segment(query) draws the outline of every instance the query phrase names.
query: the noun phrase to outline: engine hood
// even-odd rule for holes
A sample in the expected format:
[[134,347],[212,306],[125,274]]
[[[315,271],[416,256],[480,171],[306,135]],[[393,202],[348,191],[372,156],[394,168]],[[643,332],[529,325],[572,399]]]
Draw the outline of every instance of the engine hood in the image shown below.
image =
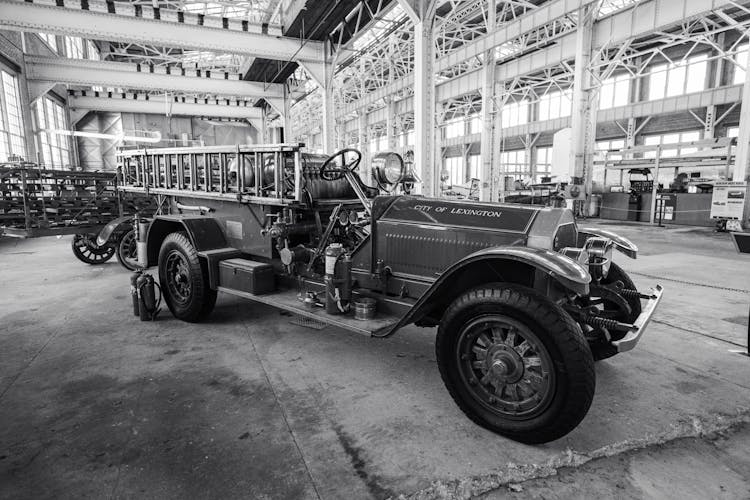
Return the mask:
[[411,196],[385,197],[376,197],[373,204],[373,217],[379,220],[436,226],[520,233],[527,234],[540,211],[559,210],[510,204],[456,200],[449,200]]

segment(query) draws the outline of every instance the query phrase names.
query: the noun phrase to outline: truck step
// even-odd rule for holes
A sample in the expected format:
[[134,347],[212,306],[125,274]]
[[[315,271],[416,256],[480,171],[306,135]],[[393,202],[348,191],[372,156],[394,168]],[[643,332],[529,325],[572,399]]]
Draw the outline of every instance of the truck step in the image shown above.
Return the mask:
[[218,290],[226,293],[269,305],[284,310],[288,311],[303,317],[309,318],[367,336],[371,336],[375,333],[383,331],[395,325],[401,319],[397,316],[378,312],[374,318],[366,321],[354,319],[352,312],[348,315],[331,315],[326,313],[323,308],[317,307],[311,309],[307,307],[300,301],[296,290],[284,290],[262,295],[256,295],[245,291],[219,286]]

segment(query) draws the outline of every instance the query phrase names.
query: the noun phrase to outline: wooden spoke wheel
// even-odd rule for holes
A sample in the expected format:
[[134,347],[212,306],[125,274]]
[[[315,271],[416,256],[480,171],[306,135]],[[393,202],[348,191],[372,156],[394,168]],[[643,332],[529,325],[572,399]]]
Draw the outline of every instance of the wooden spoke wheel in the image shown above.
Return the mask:
[[72,250],[75,256],[82,262],[93,265],[98,265],[107,262],[115,253],[115,247],[108,243],[102,246],[98,246],[96,242],[96,236],[92,234],[77,234],[73,236],[72,245]]
[[127,269],[133,271],[139,268],[136,243],[135,230],[131,229],[122,235],[122,237],[118,240],[116,256],[121,265]]

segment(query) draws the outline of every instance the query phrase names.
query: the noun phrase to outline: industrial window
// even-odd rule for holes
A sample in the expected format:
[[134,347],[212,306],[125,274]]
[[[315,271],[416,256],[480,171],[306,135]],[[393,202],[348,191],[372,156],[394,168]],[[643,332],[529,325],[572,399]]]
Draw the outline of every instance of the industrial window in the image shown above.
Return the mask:
[[552,161],[552,147],[538,147],[536,151],[536,166],[537,178],[533,181],[540,181],[542,176],[549,176],[551,171]]
[[23,121],[21,111],[21,106],[17,80],[16,76],[5,71],[0,71],[0,161],[6,161],[11,155],[26,156]]
[[388,146],[387,142],[387,138],[386,134],[381,136],[375,137],[370,140],[370,152],[378,152],[382,151],[387,150]]
[[59,103],[50,97],[46,97],[35,104],[37,127],[36,133],[38,150],[46,167],[56,169],[62,169],[70,166],[70,153],[71,149],[70,136],[62,134],[53,133],[52,131],[58,131],[69,130],[64,107]]
[[99,60],[101,59],[99,51],[95,43],[90,40],[87,40],[86,43],[87,54],[87,58],[91,60]]
[[415,140],[414,129],[405,133],[399,135],[399,143],[400,147],[406,147],[414,145]]
[[464,117],[460,117],[458,118],[454,118],[446,122],[445,127],[445,137],[448,138],[460,137],[465,135],[465,130],[466,130]]
[[554,91],[542,96],[539,102],[539,120],[542,121],[555,119],[571,115],[572,109],[572,90],[568,89],[564,91]]
[[[623,149],[625,146],[625,139],[614,139],[616,140],[596,141],[596,150],[603,154],[609,150],[614,150]],[[622,155],[613,153],[608,156],[609,159],[616,160],[622,159]]]
[[474,114],[469,116],[469,133],[473,134],[482,133],[482,117],[478,114]]
[[739,137],[739,127],[728,127],[727,130],[726,137],[735,138]]
[[607,109],[615,107],[627,105],[629,100],[630,84],[630,78],[628,74],[624,74],[604,80],[601,87],[599,95],[599,109]]
[[65,36],[65,43],[66,57],[70,58],[79,59],[84,59],[83,44],[83,39],[79,37],[75,37]]
[[660,64],[652,67],[650,71],[649,88],[649,100],[656,100],[705,90],[707,69],[707,54],[700,54],[675,63],[667,64]]
[[[698,148],[692,147],[669,146],[675,144],[698,141],[701,135],[701,131],[687,131],[685,132],[659,135],[644,136],[644,144],[652,146],[661,144],[663,147],[661,157],[675,157],[696,152]],[[650,158],[656,158],[656,151],[646,151],[643,157]]]
[[481,155],[468,155],[468,175],[467,181],[474,179],[480,179],[481,171]]
[[529,166],[527,161],[526,150],[522,148],[521,150],[505,151],[500,154],[500,161],[506,174],[527,175],[529,170]]
[[524,100],[513,102],[503,105],[501,112],[501,124],[502,128],[507,128],[525,124],[529,122],[528,101]]
[[457,157],[446,157],[444,160],[445,169],[448,174],[448,179],[451,185],[460,185],[466,182],[465,177],[466,176],[465,171],[464,159],[461,155]]
[[37,33],[53,51],[57,53],[58,52],[57,39],[54,34],[44,33]]
[[734,57],[736,62],[735,67],[733,84],[743,84],[745,80],[745,68],[747,67],[748,59],[748,44],[744,44],[737,47],[737,52]]

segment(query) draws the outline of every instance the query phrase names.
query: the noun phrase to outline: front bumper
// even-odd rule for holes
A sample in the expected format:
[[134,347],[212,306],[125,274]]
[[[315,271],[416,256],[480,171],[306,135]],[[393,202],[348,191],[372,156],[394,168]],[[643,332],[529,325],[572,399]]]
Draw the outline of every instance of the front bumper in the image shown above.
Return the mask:
[[623,338],[617,341],[613,341],[612,345],[616,348],[617,352],[625,352],[633,349],[640,340],[658,305],[662,299],[663,289],[662,285],[657,285],[647,294],[649,297],[646,306]]

